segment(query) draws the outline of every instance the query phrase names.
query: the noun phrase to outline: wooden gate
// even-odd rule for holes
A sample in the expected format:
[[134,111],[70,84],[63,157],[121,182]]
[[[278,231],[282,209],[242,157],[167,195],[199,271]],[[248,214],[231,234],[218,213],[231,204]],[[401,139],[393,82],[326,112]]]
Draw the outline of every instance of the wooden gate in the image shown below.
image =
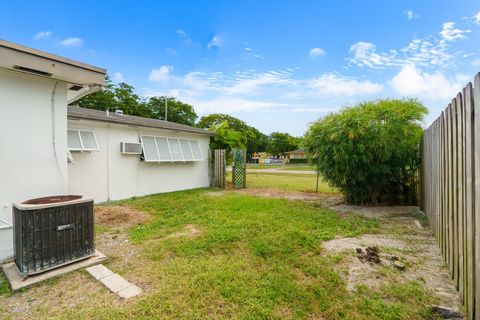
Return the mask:
[[226,188],[226,150],[222,149],[216,149],[210,153],[214,155],[210,157],[210,183],[211,187],[218,188]]
[[233,156],[232,177],[233,188],[246,188],[246,150],[238,149],[233,149],[232,152]]

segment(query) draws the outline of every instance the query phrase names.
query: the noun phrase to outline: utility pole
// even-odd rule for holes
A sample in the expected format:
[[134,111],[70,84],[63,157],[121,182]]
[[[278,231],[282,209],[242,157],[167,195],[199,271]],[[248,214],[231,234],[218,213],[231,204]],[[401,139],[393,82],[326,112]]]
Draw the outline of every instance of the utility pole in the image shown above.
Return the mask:
[[165,121],[168,121],[168,98],[165,98]]

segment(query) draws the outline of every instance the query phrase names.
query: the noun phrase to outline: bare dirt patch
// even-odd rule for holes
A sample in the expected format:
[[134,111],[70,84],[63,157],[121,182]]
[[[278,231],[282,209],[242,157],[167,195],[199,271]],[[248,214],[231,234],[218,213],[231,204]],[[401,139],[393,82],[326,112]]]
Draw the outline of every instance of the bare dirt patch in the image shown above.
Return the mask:
[[323,204],[327,206],[335,206],[341,204],[344,200],[343,195],[336,193],[321,193],[298,191],[291,191],[271,189],[257,189],[243,189],[235,190],[234,192],[262,197],[279,198],[291,200],[300,200],[310,202],[318,202]]
[[384,217],[390,215],[406,215],[414,213],[420,213],[418,207],[414,206],[377,206],[373,207],[363,206],[357,206],[342,204],[330,206],[329,208],[340,213],[345,213],[349,212],[358,214],[367,217],[371,218]]
[[226,192],[222,190],[220,191],[215,191],[207,192],[206,194],[209,196],[218,197],[223,196],[227,193]]
[[112,227],[121,227],[128,228],[137,225],[146,223],[150,219],[150,215],[146,212],[140,211],[128,206],[120,205],[115,206],[95,206],[94,213],[95,223],[105,226]]
[[[380,223],[380,234],[366,235],[356,238],[339,238],[324,242],[323,247],[326,253],[344,253],[344,259],[336,266],[345,279],[349,290],[355,290],[356,285],[365,285],[369,287],[377,287],[384,283],[400,283],[414,280],[424,284],[426,288],[432,290],[442,306],[455,310],[461,310],[461,301],[450,277],[439,249],[433,237],[429,228],[423,228],[418,220],[421,213],[417,207],[351,207],[343,205],[330,208],[341,208],[340,213],[352,212],[369,217],[376,217]],[[356,255],[356,248],[364,249],[368,246],[375,246],[379,247],[380,264],[359,261]],[[405,265],[405,270],[399,270],[394,267],[392,256]],[[347,208],[354,208],[354,210],[347,210]]]
[[165,237],[168,238],[173,238],[186,237],[190,239],[194,238],[201,234],[201,230],[193,225],[190,224],[186,225],[183,231],[181,231],[175,232]]

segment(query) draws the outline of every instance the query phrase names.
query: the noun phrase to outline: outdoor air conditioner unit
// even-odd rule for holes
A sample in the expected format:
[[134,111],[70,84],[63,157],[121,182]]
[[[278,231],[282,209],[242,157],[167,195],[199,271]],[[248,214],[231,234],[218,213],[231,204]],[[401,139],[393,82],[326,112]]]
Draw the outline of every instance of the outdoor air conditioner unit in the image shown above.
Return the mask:
[[131,154],[138,155],[142,154],[142,145],[143,144],[139,143],[121,142],[121,153],[124,154]]

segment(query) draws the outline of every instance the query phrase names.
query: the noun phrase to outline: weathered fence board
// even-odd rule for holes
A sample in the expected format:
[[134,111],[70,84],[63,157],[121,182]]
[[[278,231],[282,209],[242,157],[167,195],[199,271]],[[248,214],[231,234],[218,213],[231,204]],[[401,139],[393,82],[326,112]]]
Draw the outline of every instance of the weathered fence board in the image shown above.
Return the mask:
[[422,162],[421,169],[421,205],[429,220],[435,237],[447,264],[452,278],[461,295],[466,310],[470,319],[480,319],[480,74],[476,74],[474,84],[468,84],[451,102],[445,110],[424,133],[421,145]]
[[473,141],[473,150],[471,150],[472,156],[469,160],[472,161],[472,171],[470,176],[472,179],[473,191],[471,194],[471,201],[473,205],[471,213],[471,218],[473,222],[471,226],[474,237],[474,242],[470,248],[474,254],[472,261],[474,261],[474,266],[471,277],[473,278],[472,284],[477,285],[472,289],[475,303],[474,309],[478,317],[480,314],[480,247],[480,201],[475,201],[476,196],[480,197],[480,114],[475,108],[480,108],[480,74],[477,74],[474,81],[473,100],[471,99],[466,101],[466,109],[471,108],[471,116],[473,119],[471,128],[472,132],[471,134]]
[[212,163],[212,178],[211,186],[217,188],[226,188],[226,150],[222,149],[216,149],[213,156]]

